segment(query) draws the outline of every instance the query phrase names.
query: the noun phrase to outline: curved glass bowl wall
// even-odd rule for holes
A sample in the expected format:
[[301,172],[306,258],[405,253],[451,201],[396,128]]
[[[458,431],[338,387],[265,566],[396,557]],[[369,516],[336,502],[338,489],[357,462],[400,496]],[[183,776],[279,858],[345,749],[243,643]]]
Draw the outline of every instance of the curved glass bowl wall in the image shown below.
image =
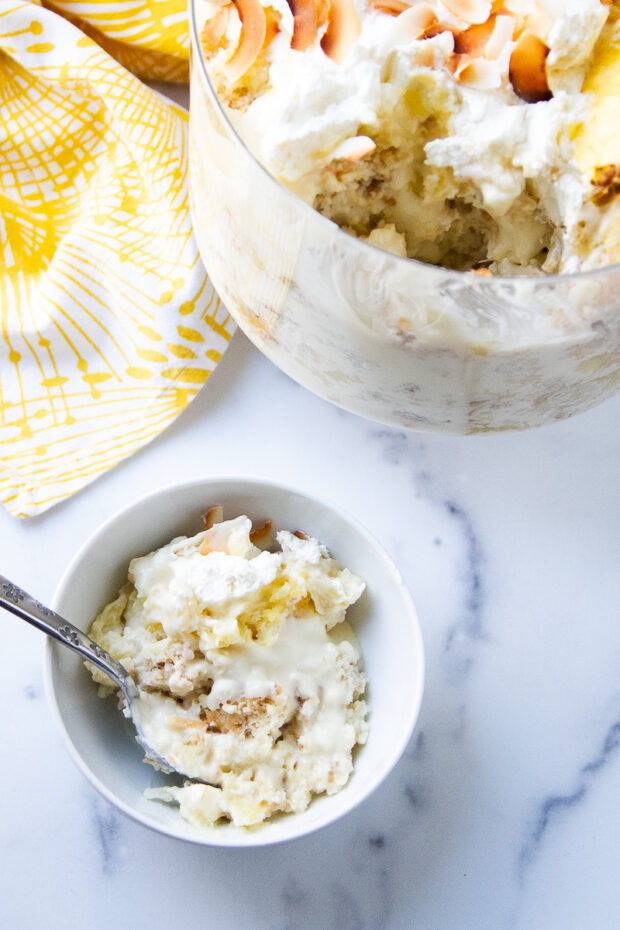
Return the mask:
[[193,44],[190,119],[190,188],[193,220],[200,251],[215,288],[242,330],[268,358],[303,386],[334,403],[366,417],[399,426],[463,433],[533,427],[578,414],[609,397],[620,388],[620,265],[577,275],[511,278],[496,278],[451,271],[396,257],[348,235],[285,189],[265,171],[236,135],[213,92],[198,45],[193,1],[191,23]]

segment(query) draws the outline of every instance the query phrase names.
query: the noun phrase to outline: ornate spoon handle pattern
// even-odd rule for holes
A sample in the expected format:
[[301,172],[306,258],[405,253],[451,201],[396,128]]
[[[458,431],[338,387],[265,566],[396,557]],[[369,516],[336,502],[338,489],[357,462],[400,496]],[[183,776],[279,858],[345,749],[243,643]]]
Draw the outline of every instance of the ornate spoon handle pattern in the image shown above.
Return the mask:
[[125,668],[105,650],[72,624],[38,601],[17,585],[0,575],[0,606],[36,627],[75,651],[109,675],[123,692],[129,705],[137,696],[137,689],[133,680]]
[[[138,688],[128,671],[112,656],[89,637],[72,624],[38,601],[17,585],[0,575],[0,606],[24,620],[71,649],[106,673],[116,684],[124,695],[126,704],[125,713],[131,718],[136,729],[136,738],[145,751],[147,758],[156,764],[162,770],[168,772],[176,771],[183,775],[171,762],[150,746],[143,734],[138,709]],[[203,782],[194,777],[193,781]]]

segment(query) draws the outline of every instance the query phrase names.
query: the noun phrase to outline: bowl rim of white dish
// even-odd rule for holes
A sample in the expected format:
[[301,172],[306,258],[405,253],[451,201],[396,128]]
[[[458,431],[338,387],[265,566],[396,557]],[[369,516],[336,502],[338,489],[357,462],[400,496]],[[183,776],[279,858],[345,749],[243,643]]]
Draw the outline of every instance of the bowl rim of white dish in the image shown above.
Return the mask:
[[[264,478],[240,475],[210,475],[200,478],[187,479],[158,487],[122,506],[104,520],[80,545],[62,574],[54,592],[50,605],[54,611],[58,608],[76,570],[85,556],[116,521],[127,516],[133,509],[140,509],[164,495],[190,488],[208,492],[209,485],[224,484],[247,489],[251,486],[268,488],[278,493],[296,495],[331,512],[346,523],[380,555],[391,572],[407,607],[414,644],[416,687],[414,701],[399,710],[403,718],[399,738],[385,758],[377,774],[360,794],[348,804],[342,804],[333,814],[288,835],[273,837],[259,827],[242,835],[227,833],[227,825],[217,826],[213,832],[205,830],[204,835],[182,835],[171,825],[155,822],[120,798],[104,784],[85,760],[75,745],[63,718],[56,695],[53,671],[54,650],[65,648],[47,637],[43,661],[43,677],[47,702],[68,754],[85,779],[112,805],[130,818],[156,832],[178,840],[204,846],[244,849],[272,845],[300,838],[332,824],[356,808],[373,793],[387,777],[402,756],[410,740],[419,716],[425,684],[425,660],[424,645],[417,611],[410,592],[392,558],[375,536],[353,516],[332,503],[293,486]],[[334,797],[346,796],[348,783]],[[284,815],[294,823],[296,814]]]
[[[321,214],[274,176],[259,159],[244,140],[230,119],[211,81],[200,41],[196,8],[200,0],[188,0],[189,29],[192,51],[192,59],[198,59],[198,66],[205,80],[213,102],[231,132],[263,173],[280,189],[301,206],[303,212],[309,211],[338,232],[336,234],[351,237],[334,221]],[[601,276],[610,271],[620,269],[620,261],[589,269],[568,272],[514,275],[495,274],[483,280],[487,286],[511,284],[515,278],[553,283],[560,281],[570,283]],[[441,282],[451,280],[462,282],[464,276],[468,276],[472,280],[481,280],[474,270],[458,270],[391,253],[368,241],[356,238],[362,251],[367,250],[374,254],[388,254],[397,264],[418,265],[426,269],[435,270],[441,277]]]

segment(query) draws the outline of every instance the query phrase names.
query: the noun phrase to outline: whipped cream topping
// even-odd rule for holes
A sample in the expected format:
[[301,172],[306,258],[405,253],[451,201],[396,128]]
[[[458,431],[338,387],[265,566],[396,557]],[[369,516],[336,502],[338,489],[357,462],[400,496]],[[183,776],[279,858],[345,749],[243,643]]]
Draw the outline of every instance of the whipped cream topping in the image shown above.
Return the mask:
[[[612,7],[601,0],[511,0],[501,3],[466,1],[337,0],[344,46],[334,58],[325,40],[330,28],[330,0],[245,0],[221,5],[207,0],[201,4],[204,37],[214,17],[228,10],[227,27],[217,43],[205,38],[203,47],[213,81],[235,127],[258,158],[277,179],[346,230],[394,252],[458,268],[485,266],[502,273],[576,270],[580,260],[574,240],[582,237],[584,214],[591,225],[591,179],[574,158],[574,137],[588,117],[590,99],[580,91],[596,44]],[[238,55],[244,24],[253,25],[252,10],[259,7],[267,22],[263,44],[245,57],[246,70],[231,77],[230,63]],[[315,17],[310,42],[298,23],[309,10]],[[346,10],[359,26],[346,30]]]
[[[250,520],[245,516],[218,524],[190,539],[181,538],[129,564],[129,583],[95,620],[89,633],[131,671],[140,689],[136,710],[146,741],[176,768],[211,785],[189,785],[147,791],[148,798],[179,803],[182,815],[198,826],[210,826],[222,817],[244,826],[260,823],[276,811],[299,811],[306,808],[314,794],[337,792],[350,777],[353,747],[366,740],[368,707],[360,698],[366,687],[359,649],[345,619],[346,609],[362,595],[364,582],[332,560],[327,549],[316,540],[278,531],[279,551],[263,551],[252,543]],[[107,677],[91,668],[104,696],[113,690]]]

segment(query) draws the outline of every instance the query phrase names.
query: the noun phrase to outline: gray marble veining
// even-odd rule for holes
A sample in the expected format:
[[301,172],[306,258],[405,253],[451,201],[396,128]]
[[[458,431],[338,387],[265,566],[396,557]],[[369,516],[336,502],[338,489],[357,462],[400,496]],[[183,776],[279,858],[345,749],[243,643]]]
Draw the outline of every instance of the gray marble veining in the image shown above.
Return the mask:
[[[169,432],[78,496],[30,523],[18,523],[0,511],[0,560],[4,572],[45,601],[76,548],[97,522],[147,488],[205,473],[252,473],[296,485],[339,506],[361,519],[393,555],[417,603],[427,652],[427,686],[418,727],[398,766],[376,793],[342,821],[294,843],[257,850],[202,849],[168,840],[124,818],[86,784],[67,756],[42,696],[40,634],[8,618],[0,618],[9,657],[2,680],[2,745],[8,757],[21,760],[19,774],[0,768],[4,858],[0,879],[1,926],[63,930],[78,918],[81,930],[133,926],[186,926],[229,930],[515,930],[617,930],[620,899],[618,876],[620,817],[620,499],[616,489],[620,444],[620,399],[569,422],[528,433],[471,437],[407,434],[344,413],[300,389],[255,352],[239,334],[205,390]],[[65,876],[70,868],[75,891],[67,898]]]

